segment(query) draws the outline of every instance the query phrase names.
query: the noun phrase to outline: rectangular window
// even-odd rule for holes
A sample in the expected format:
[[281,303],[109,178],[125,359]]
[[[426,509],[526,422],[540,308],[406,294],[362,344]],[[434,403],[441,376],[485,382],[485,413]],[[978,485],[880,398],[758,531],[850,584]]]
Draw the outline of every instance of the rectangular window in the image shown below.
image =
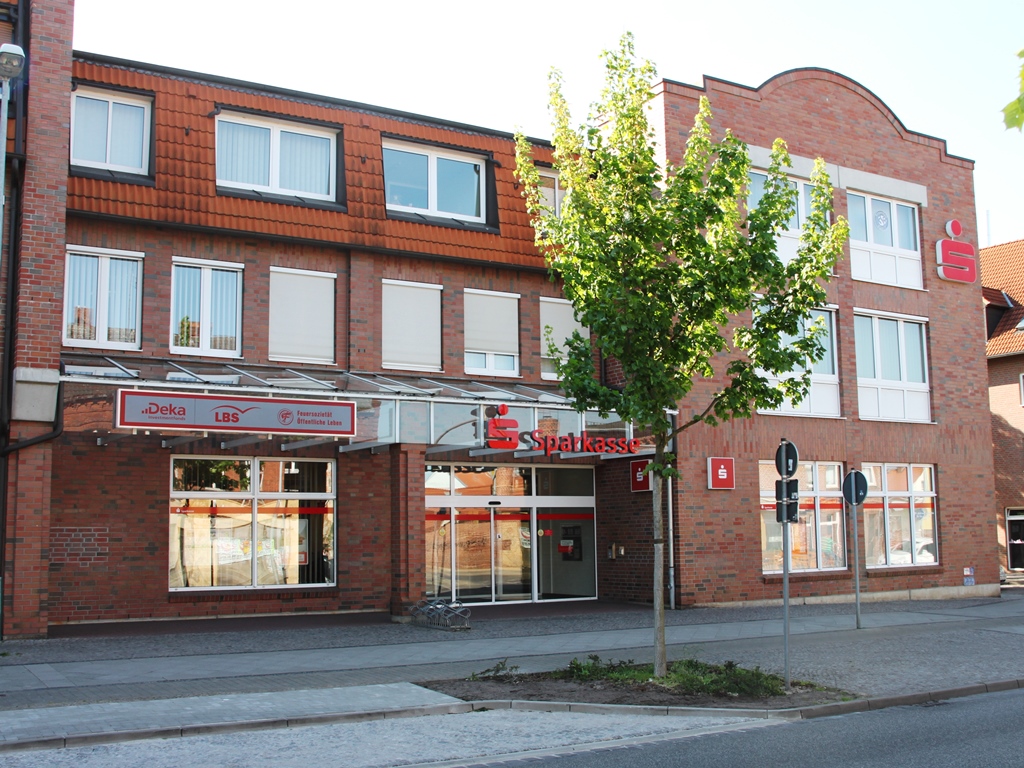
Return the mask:
[[336,274],[275,267],[270,267],[270,306],[269,359],[305,362],[333,363],[335,358],[335,294]]
[[519,294],[464,289],[464,302],[465,373],[478,375],[519,376],[519,350],[518,345],[519,323],[518,308]]
[[382,286],[382,366],[388,368],[433,371],[442,371],[441,350],[441,308],[442,286],[384,279]]
[[[799,483],[799,522],[790,525],[790,566],[793,571],[807,571],[841,569],[846,567],[844,504],[841,491],[843,476],[841,463],[836,462],[801,462],[795,475]],[[762,568],[765,573],[781,572],[783,568],[782,525],[776,521],[775,482],[779,478],[774,462],[759,462],[762,556]]]
[[918,233],[918,210],[916,205],[852,192],[847,193],[850,233],[851,270],[853,279],[911,288],[922,288],[922,263]]
[[142,270],[144,253],[96,248],[84,246],[69,246],[66,257],[63,343],[70,346],[91,347],[114,349],[140,349]]
[[408,144],[386,141],[383,146],[386,206],[388,210],[449,218],[470,222],[486,223],[485,180],[486,160],[482,157],[414,144]]
[[539,172],[540,192],[543,200],[546,205],[553,209],[556,216],[560,216],[563,199],[565,192],[560,182],[557,172],[546,169]]
[[240,327],[241,319],[242,264],[174,257],[172,271],[171,353],[196,354],[225,357],[239,357],[241,353]]
[[152,100],[148,98],[83,87],[77,87],[72,96],[71,165],[98,168],[127,173],[145,175],[149,173],[150,135]]
[[[796,209],[787,225],[777,236],[777,255],[784,264],[796,257],[800,243],[801,230],[811,213],[811,195],[813,187],[807,180],[790,180],[789,185],[798,193]],[[763,172],[749,171],[749,190],[747,202],[748,211],[754,211],[763,195],[768,176]]]
[[[783,402],[779,409],[769,412],[788,415],[802,415],[832,417],[841,416],[839,389],[839,379],[837,371],[834,312],[827,310],[813,310],[810,322],[822,322],[827,332],[823,339],[825,350],[822,359],[812,365],[811,372],[811,384],[807,397],[795,406],[788,400]],[[778,381],[776,377],[768,376],[769,380]]]
[[216,119],[217,143],[216,160],[218,185],[245,190],[331,201],[336,199],[336,131],[282,121],[225,113]]
[[936,509],[937,501],[934,482],[934,467],[930,465],[866,463],[861,468],[868,481],[868,494],[863,505],[866,567],[932,565],[937,563]]
[[[540,345],[541,367],[542,379],[557,380],[555,361],[560,358],[564,359],[565,341],[571,337],[576,330],[585,338],[589,338],[589,330],[576,320],[572,304],[567,300],[541,297],[540,304],[541,339]],[[548,345],[549,331],[551,339],[562,352],[558,357],[551,356]]]
[[332,461],[288,460],[228,457],[204,458],[172,457],[169,515],[169,586],[171,590],[270,588],[335,584],[335,525],[333,477],[336,471]]
[[855,328],[860,418],[867,419],[930,422],[930,391],[927,375],[925,320],[921,318],[856,314]]

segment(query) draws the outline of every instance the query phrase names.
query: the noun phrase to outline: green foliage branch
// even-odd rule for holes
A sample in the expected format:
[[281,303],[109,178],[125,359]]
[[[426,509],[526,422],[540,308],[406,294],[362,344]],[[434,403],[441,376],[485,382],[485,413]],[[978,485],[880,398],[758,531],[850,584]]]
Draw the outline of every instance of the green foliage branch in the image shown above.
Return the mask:
[[[825,287],[849,231],[842,217],[830,224],[832,191],[823,160],[814,162],[811,210],[801,228],[801,244],[795,258],[784,264],[777,256],[776,235],[788,225],[796,208],[798,194],[785,175],[790,163],[785,141],[775,140],[763,195],[754,210],[747,210],[750,162],[746,146],[727,130],[720,141],[712,137],[710,104],[702,96],[681,165],[661,164],[649,116],[656,73],[653,63],[636,59],[631,35],[625,34],[617,51],[605,51],[606,84],[585,125],[573,126],[560,72],[552,72],[550,89],[555,167],[565,194],[559,215],[544,201],[530,141],[517,134],[517,171],[535,230],[537,246],[546,257],[553,280],[559,280],[579,322],[591,330],[590,340],[577,332],[567,341],[565,357],[549,335],[548,346],[563,387],[579,409],[612,412],[649,430],[655,440],[654,495],[656,673],[665,674],[662,573],[661,478],[676,476],[673,456],[665,452],[670,439],[694,425],[750,416],[755,409],[775,409],[787,398],[798,403],[809,391],[811,362],[821,359],[825,326],[809,322],[812,310],[826,303]],[[593,350],[621,365],[622,385],[611,385],[597,375]],[[697,382],[708,384],[698,389],[699,402],[688,401]],[[676,424],[670,414],[679,406],[687,410]]]
[[[1020,95],[1003,108],[1004,118],[1004,123],[1007,129],[1016,128],[1020,131],[1024,128],[1024,64],[1022,64],[1020,70]],[[1024,49],[1017,54],[1018,58],[1024,60]]]

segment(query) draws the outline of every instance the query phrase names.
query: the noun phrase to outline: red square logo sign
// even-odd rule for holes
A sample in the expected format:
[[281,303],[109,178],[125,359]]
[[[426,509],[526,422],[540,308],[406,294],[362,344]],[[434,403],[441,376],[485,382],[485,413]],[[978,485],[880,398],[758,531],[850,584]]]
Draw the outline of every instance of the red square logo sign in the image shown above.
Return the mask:
[[710,457],[708,460],[708,489],[724,490],[735,490],[734,459],[729,457]]
[[647,458],[646,460],[634,460],[630,462],[630,480],[632,492],[643,492],[652,490],[650,473],[644,473],[645,468],[652,462]]

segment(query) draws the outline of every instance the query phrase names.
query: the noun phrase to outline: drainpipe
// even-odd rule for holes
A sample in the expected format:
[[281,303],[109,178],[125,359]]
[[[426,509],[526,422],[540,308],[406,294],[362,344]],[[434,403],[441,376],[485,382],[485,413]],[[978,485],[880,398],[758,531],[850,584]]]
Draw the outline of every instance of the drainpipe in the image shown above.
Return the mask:
[[674,531],[673,508],[672,477],[667,478],[668,522],[669,560],[668,585],[670,596],[670,610],[676,610],[675,572],[674,553]]

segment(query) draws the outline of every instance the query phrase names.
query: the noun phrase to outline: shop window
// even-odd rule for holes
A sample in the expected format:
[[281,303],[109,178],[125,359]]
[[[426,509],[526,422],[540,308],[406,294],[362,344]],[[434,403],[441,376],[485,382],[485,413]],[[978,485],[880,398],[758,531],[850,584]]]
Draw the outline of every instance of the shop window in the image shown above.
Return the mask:
[[202,458],[172,457],[169,538],[169,589],[176,590],[271,588],[335,584],[334,463],[329,461],[243,458]]
[[868,494],[863,505],[866,567],[935,565],[938,561],[936,528],[937,502],[934,481],[934,467],[930,465],[866,463],[861,468],[868,482]]
[[465,373],[474,375],[519,376],[519,350],[518,343],[519,323],[518,308],[519,294],[464,289],[464,302]]
[[930,397],[928,385],[925,322],[921,319],[907,319],[900,316],[891,316],[856,314],[855,327],[859,409],[861,419],[930,422]]
[[113,349],[140,349],[142,271],[144,252],[122,251],[70,245],[66,255],[63,339],[64,345]]
[[172,269],[171,334],[171,352],[182,354],[199,354],[223,357],[238,357],[241,353],[241,341],[240,337],[242,276],[243,265],[175,257]]
[[[776,410],[766,412],[787,415],[801,415],[831,417],[840,417],[839,377],[837,371],[834,312],[827,310],[813,310],[809,323],[821,322],[824,326],[826,332],[822,339],[825,349],[823,357],[811,366],[811,381],[808,395],[798,404],[794,406],[788,399]],[[766,374],[770,381],[777,382],[780,378]],[[806,333],[806,326],[801,334]]]
[[72,95],[71,165],[94,168],[146,176],[149,172],[150,136],[152,100],[144,97],[89,88],[78,87]]
[[[565,342],[576,330],[585,338],[589,338],[589,330],[576,320],[573,306],[568,300],[542,297],[540,303],[541,340],[540,349],[542,378],[557,381],[556,360],[565,358]],[[549,339],[558,347],[558,356],[553,356],[549,347]]]
[[382,366],[387,368],[432,371],[438,372],[442,370],[441,357],[441,307],[442,285],[416,283],[384,279],[382,286]]
[[216,130],[217,151],[216,156],[217,184],[223,187],[322,200],[334,201],[336,196],[336,181],[337,131],[294,123],[234,114],[225,114],[217,117]]
[[275,267],[270,267],[270,306],[269,357],[273,360],[280,360],[319,363],[333,363],[335,352],[335,292],[336,274]]
[[483,224],[487,222],[485,172],[487,163],[483,157],[417,144],[385,141],[383,145],[385,195],[387,210],[392,211],[433,216]]
[[[794,571],[812,571],[842,569],[846,567],[844,504],[841,487],[843,477],[841,464],[837,462],[801,462],[795,475],[799,483],[799,521],[790,525],[790,568]],[[762,557],[762,568],[765,573],[774,573],[783,571],[782,525],[776,521],[775,482],[779,477],[774,462],[764,461],[759,463]]]
[[848,192],[848,216],[850,228],[850,250],[851,274],[854,279],[910,288],[922,288],[922,263],[918,230],[918,206],[894,200]]

